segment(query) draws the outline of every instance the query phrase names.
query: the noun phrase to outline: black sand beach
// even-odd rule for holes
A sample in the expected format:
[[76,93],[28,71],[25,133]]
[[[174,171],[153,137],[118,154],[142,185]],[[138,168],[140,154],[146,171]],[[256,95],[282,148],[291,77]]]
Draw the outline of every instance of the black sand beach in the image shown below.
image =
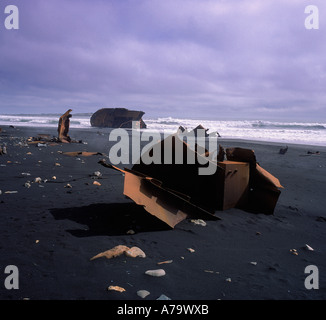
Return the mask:
[[[70,137],[85,143],[60,144],[44,147],[26,144],[27,138],[43,134],[56,135],[56,128],[1,127],[0,145],[7,144],[7,154],[0,155],[0,213],[1,217],[0,228],[0,300],[157,300],[162,294],[173,300],[320,300],[326,299],[326,199],[325,195],[326,175],[326,147],[289,145],[288,151],[283,155],[278,152],[283,145],[268,143],[218,140],[223,147],[241,147],[253,149],[261,166],[278,178],[284,187],[273,215],[254,214],[235,209],[217,212],[221,220],[215,221],[206,221],[206,226],[196,225],[188,218],[172,229],[123,196],[123,178],[121,174],[97,164],[109,151],[108,130],[70,130]],[[117,245],[136,246],[145,252],[146,258],[131,258],[124,255],[111,259],[101,258],[90,261],[92,257]],[[16,265],[19,270],[19,290],[9,290],[3,285],[6,277],[4,270],[7,265]],[[319,273],[319,289],[305,289],[305,268],[310,265],[318,266]],[[103,155],[70,157],[61,153],[72,151],[99,152]],[[147,276],[144,271],[163,268],[167,274],[162,277]],[[146,290],[151,293],[144,299],[137,295],[138,290]],[[109,291],[108,286],[118,286],[124,288],[125,292]],[[103,175],[98,179],[91,175],[97,170]],[[171,259],[173,263],[157,264]],[[308,251],[306,244],[315,250]],[[41,183],[34,182],[40,176]],[[30,188],[24,185],[30,180]],[[93,185],[96,180],[102,185]],[[307,154],[317,151],[321,154]],[[127,234],[130,229],[135,234]]]

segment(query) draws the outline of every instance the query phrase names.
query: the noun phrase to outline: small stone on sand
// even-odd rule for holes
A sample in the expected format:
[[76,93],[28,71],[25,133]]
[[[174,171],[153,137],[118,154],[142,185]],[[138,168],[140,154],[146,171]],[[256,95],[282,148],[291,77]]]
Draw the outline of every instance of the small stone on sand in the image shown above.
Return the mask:
[[114,291],[123,292],[127,291],[123,288],[118,286],[109,286],[108,289],[110,291]]
[[161,294],[161,296],[155,300],[170,300],[172,299],[163,294]]
[[159,262],[157,263],[158,265],[165,264],[169,264],[173,262],[173,260],[169,260],[165,261]]
[[139,248],[137,247],[134,247],[130,248],[131,249],[125,251],[125,254],[129,257],[135,258],[138,257],[146,258],[146,254]]
[[290,249],[290,252],[295,255],[298,255],[298,253],[296,249]]
[[161,269],[158,269],[154,270],[148,270],[144,273],[146,274],[154,277],[161,277],[166,275],[166,274],[165,270]]
[[97,171],[96,170],[93,174],[93,176],[100,177],[102,176],[101,172]]

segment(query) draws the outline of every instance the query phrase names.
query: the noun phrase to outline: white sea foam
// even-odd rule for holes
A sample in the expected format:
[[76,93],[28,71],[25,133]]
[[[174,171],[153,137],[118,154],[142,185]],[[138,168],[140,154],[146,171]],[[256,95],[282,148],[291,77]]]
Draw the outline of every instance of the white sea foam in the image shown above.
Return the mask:
[[[209,129],[208,133],[218,132],[222,138],[231,139],[241,139],[276,142],[284,144],[291,143],[326,146],[326,123],[322,122],[318,123],[275,121],[245,120],[204,120],[184,119],[168,117],[154,119],[144,118],[148,130],[170,133],[175,133],[180,125],[190,130],[200,124],[204,127]],[[0,127],[9,125],[18,126],[57,127],[60,114],[45,114],[43,115],[0,115]],[[90,121],[91,114],[73,114],[70,123],[70,128],[91,128]]]

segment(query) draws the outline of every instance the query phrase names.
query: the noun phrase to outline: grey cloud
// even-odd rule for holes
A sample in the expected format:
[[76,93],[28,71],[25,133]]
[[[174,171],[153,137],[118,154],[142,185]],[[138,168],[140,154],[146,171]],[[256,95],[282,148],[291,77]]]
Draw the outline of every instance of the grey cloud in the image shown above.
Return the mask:
[[[199,108],[207,113],[226,109],[244,116],[250,110],[254,114],[270,116],[282,110],[285,116],[287,109],[289,116],[295,109],[304,116],[307,105],[319,106],[321,113],[325,99],[325,33],[324,29],[307,31],[304,27],[306,2],[290,0],[285,3],[279,0],[271,1],[168,0],[118,1],[16,0],[20,13],[20,30],[12,32],[0,28],[0,108],[5,110],[8,105],[20,112],[39,107],[50,109],[59,104],[74,104],[81,112],[93,111],[95,107],[118,105],[143,107],[152,115],[170,116],[176,113],[197,116]],[[315,3],[321,11],[326,9],[324,2],[319,0]]]

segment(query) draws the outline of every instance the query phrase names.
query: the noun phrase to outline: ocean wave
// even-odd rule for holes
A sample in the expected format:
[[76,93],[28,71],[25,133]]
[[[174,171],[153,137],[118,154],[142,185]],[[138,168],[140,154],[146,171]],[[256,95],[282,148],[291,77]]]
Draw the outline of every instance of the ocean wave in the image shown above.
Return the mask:
[[181,124],[183,120],[178,119],[170,117],[168,117],[164,118],[153,119],[143,120],[147,123],[148,122],[152,124],[156,124],[171,125],[180,125],[180,122]]
[[[287,122],[259,120],[213,120],[185,119],[169,117],[163,117],[154,119],[146,118],[144,120],[147,125],[147,130],[169,133],[175,133],[180,125],[191,131],[200,124],[209,130],[208,133],[218,132],[222,138],[229,138],[255,140],[269,141],[289,143],[301,143],[315,145],[317,144],[326,146],[326,123]],[[0,115],[0,126],[22,126],[49,127],[53,128],[57,127],[60,114],[16,115]],[[91,128],[89,114],[74,114],[70,121],[70,128],[87,129]]]
[[321,124],[309,123],[276,123],[259,121],[258,122],[252,123],[252,127],[257,128],[263,128],[261,129],[270,128],[287,129],[291,130],[293,129],[312,130],[325,130],[326,126]]
[[[18,125],[26,126],[30,126],[55,127],[57,126],[59,121],[60,115],[56,115],[52,114],[53,115],[37,115],[33,116],[29,115],[0,115],[0,125],[9,125],[20,126]],[[71,119],[70,123],[71,127],[82,128],[90,127],[90,122],[89,117],[78,117],[74,119]]]

